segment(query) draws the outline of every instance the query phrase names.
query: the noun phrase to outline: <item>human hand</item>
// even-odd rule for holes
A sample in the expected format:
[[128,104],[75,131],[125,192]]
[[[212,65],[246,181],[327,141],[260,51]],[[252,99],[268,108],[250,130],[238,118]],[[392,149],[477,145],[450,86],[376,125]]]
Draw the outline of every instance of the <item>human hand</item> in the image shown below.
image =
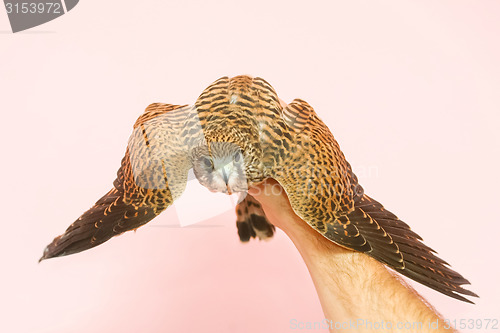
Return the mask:
[[271,223],[285,232],[291,239],[302,254],[305,255],[302,250],[319,251],[326,251],[330,254],[339,253],[353,253],[353,251],[342,248],[324,237],[315,230],[298,216],[292,209],[285,191],[281,185],[273,179],[269,178],[257,186],[249,189],[248,193],[254,197],[261,204],[266,216]]

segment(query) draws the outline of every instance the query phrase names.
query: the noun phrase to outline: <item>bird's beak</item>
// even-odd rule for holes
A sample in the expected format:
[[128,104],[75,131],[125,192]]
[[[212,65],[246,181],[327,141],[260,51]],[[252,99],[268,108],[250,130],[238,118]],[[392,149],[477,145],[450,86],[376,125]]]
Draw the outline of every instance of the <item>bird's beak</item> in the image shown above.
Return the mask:
[[226,183],[227,192],[230,196],[232,193],[232,192],[228,183],[229,181],[229,176],[231,172],[230,167],[227,165],[221,168],[222,177],[225,183]]
[[227,186],[229,179],[230,171],[228,166],[225,166],[220,169],[222,174],[222,177],[224,181],[226,184]]

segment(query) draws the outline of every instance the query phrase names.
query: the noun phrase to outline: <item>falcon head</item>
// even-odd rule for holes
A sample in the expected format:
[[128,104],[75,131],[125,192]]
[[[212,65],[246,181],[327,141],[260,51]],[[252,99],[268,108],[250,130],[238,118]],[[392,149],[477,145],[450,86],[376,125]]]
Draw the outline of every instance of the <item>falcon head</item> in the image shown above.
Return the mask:
[[213,192],[220,192],[230,194],[234,192],[246,192],[248,188],[245,170],[245,157],[240,147],[236,144],[229,142],[209,142],[208,144],[204,144],[194,149],[191,156],[194,173],[200,183]]

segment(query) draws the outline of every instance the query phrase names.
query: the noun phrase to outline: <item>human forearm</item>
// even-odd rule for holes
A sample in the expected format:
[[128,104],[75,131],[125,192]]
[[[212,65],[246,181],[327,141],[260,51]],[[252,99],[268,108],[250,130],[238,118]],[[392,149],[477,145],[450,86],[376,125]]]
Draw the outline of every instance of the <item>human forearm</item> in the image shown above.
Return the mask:
[[294,243],[305,262],[315,285],[326,318],[330,320],[334,329],[334,323],[354,322],[356,328],[352,331],[361,332],[374,330],[376,325],[381,325],[388,331],[387,327],[392,327],[394,331],[443,332],[452,332],[444,329],[444,323],[440,316],[407,284],[383,265],[365,254],[342,248],[332,243],[319,234],[295,215],[293,223],[287,223],[284,230]]
[[[392,331],[387,328],[390,324],[394,331],[398,331],[398,326],[404,325],[399,331],[409,332],[414,331],[451,332],[451,329],[445,330],[444,322],[433,308],[429,305],[408,285],[395,274],[387,269],[384,265],[365,254],[342,248],[322,236],[294,213],[284,192],[280,190],[280,185],[273,180],[269,180],[257,188],[252,189],[248,192],[261,202],[265,212],[271,223],[283,230],[291,239],[301,254],[308,268],[314,283],[326,318],[334,323],[355,322],[357,327],[351,331],[361,332],[374,330],[368,326],[361,323],[385,324],[384,331]],[[342,332],[348,331],[342,328]]]

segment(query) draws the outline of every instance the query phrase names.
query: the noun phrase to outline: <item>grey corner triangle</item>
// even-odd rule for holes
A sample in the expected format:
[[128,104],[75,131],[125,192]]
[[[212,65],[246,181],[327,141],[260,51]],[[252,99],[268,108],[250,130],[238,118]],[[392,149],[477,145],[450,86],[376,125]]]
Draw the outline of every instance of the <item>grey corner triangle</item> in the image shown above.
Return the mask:
[[66,8],[67,11],[69,11],[75,7],[79,1],[80,0],[65,0]]

